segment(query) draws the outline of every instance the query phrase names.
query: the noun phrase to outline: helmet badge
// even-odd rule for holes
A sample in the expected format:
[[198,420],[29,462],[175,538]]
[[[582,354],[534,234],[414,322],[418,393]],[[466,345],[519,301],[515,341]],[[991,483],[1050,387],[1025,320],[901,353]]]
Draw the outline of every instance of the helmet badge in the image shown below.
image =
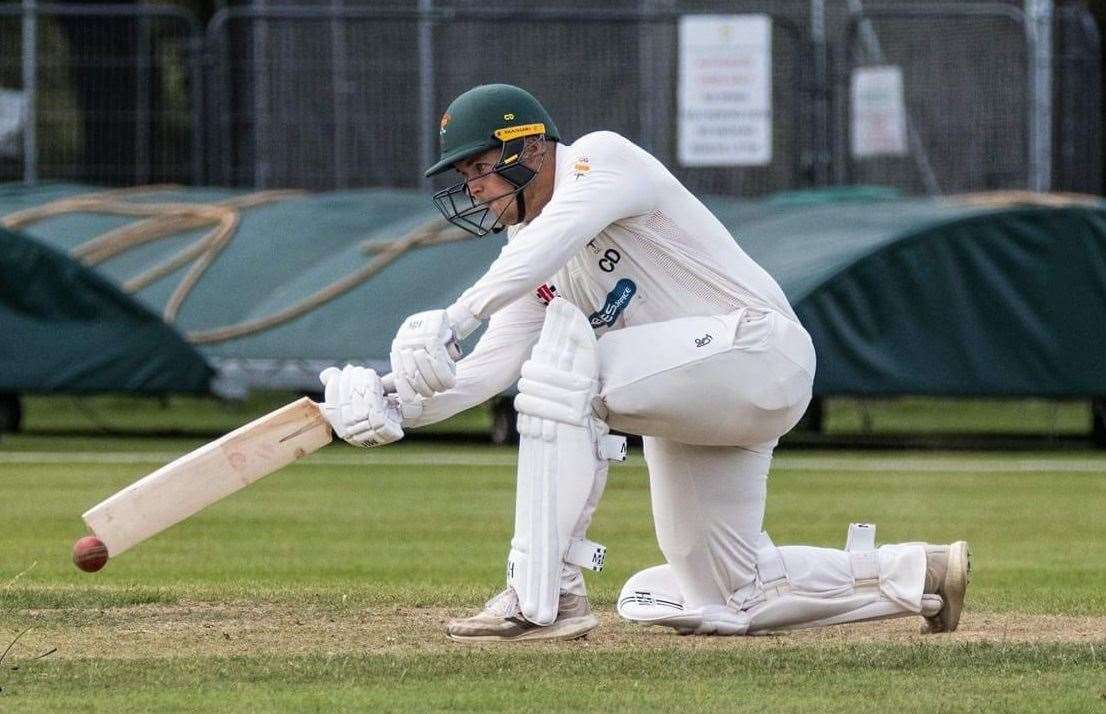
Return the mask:
[[448,112],[443,114],[440,123],[440,134],[444,134],[447,126],[450,122],[452,118]]

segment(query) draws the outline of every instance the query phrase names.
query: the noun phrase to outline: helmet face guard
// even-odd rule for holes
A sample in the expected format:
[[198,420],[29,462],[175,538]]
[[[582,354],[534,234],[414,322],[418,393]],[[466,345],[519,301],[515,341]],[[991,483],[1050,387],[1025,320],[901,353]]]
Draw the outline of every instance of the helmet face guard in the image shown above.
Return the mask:
[[[435,206],[447,221],[478,237],[482,237],[492,232],[498,233],[506,227],[500,220],[509,206],[509,201],[499,213],[494,212],[491,204],[503,198],[514,196],[520,220],[525,217],[525,203],[522,191],[538,174],[545,159],[545,134],[532,135],[537,141],[526,142],[528,137],[524,136],[503,141],[499,159],[490,171],[468,180],[464,180],[434,194],[433,199]],[[507,181],[513,189],[482,201],[475,199],[469,190],[469,182],[478,180],[496,173]],[[533,145],[537,145],[541,160],[537,169],[531,169],[522,162],[524,150]]]

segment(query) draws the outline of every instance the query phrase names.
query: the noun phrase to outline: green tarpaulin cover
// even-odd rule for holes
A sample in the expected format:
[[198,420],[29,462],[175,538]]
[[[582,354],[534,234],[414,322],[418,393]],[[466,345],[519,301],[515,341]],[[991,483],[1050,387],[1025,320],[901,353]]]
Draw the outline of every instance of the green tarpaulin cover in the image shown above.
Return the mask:
[[34,240],[0,229],[0,392],[56,391],[79,392],[108,391],[154,392],[177,391],[207,392],[212,371],[200,354],[157,316],[121,292],[107,280],[64,255]]
[[[884,189],[794,194],[758,201],[708,196],[705,201],[745,249],[778,279],[814,339],[818,353],[818,394],[1076,395],[1106,394],[1106,204],[1090,199],[1027,206],[1021,197],[903,199]],[[375,189],[296,197],[240,210],[237,230],[183,302],[173,324],[177,334],[192,335],[277,314],[357,272],[382,254],[379,249],[436,222],[429,198],[416,191]],[[395,324],[410,312],[447,305],[480,275],[504,243],[499,236],[404,249],[375,276],[301,316],[258,333],[195,346],[220,375],[223,385],[315,388],[315,374],[326,364],[360,361],[384,368]],[[65,252],[109,231],[136,224],[140,218],[87,213],[58,215],[26,226],[22,232]],[[198,241],[207,227],[138,246],[96,264],[95,271],[120,286]],[[0,216],[94,190],[75,185],[0,186]],[[210,188],[164,190],[127,199],[135,202],[212,204],[245,195],[248,191]],[[159,315],[189,268],[183,266],[133,293],[137,302]],[[13,280],[7,255],[2,281]]]
[[890,394],[1067,396],[1106,394],[1106,204],[1092,203],[1057,206],[991,205],[948,199],[849,201],[825,204],[760,206],[740,221],[740,206],[727,215],[724,203],[712,205],[748,252],[779,280],[817,346],[818,362],[815,389],[818,394]]

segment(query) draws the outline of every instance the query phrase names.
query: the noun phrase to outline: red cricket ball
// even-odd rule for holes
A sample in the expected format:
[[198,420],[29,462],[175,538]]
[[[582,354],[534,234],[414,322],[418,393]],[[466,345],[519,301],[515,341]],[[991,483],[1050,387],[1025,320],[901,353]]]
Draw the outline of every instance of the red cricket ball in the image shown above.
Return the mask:
[[94,536],[85,536],[76,541],[73,547],[73,561],[78,568],[86,572],[95,572],[103,568],[109,558],[107,547],[102,541]]

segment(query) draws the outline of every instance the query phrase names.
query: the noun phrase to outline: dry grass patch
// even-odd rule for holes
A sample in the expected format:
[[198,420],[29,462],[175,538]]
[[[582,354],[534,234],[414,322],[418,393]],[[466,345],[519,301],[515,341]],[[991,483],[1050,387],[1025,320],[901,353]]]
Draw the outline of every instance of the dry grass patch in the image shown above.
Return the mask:
[[[452,652],[468,646],[448,641],[443,632],[447,619],[468,613],[452,608],[381,608],[338,612],[317,608],[267,604],[186,602],[178,605],[143,605],[95,610],[24,610],[0,620],[0,627],[9,640],[30,627],[11,655],[24,658],[56,647],[55,659],[91,658],[120,659],[159,657],[258,655],[297,655],[404,654]],[[966,613],[958,631],[950,635],[921,635],[919,617],[746,638],[681,637],[663,628],[645,628],[624,622],[611,612],[600,612],[601,628],[585,639],[570,643],[529,643],[524,647],[554,650],[574,649],[626,651],[673,649],[682,650],[777,647],[808,644],[815,647],[849,644],[937,644],[973,642],[1016,643],[1092,643],[1106,640],[1106,617],[1084,617],[981,613]]]

